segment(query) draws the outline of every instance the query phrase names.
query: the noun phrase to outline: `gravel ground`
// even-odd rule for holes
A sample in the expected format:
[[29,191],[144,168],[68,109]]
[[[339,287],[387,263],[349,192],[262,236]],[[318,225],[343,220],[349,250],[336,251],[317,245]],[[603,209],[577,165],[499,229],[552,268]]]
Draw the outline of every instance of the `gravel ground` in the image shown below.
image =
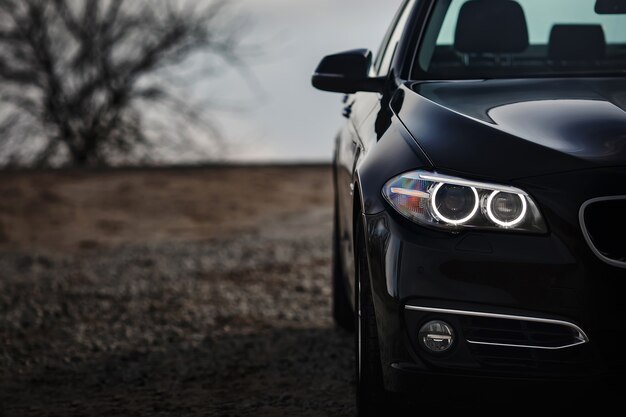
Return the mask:
[[353,415],[352,336],[335,328],[330,317],[330,288],[329,281],[331,213],[329,186],[316,186],[329,180],[329,170],[322,169],[313,174],[317,184],[310,193],[321,195],[317,202],[274,216],[262,215],[263,223],[225,238],[170,240],[162,237],[142,243],[140,238],[78,251],[26,250],[20,245],[5,244],[0,251],[0,416],[181,416],[334,416]]

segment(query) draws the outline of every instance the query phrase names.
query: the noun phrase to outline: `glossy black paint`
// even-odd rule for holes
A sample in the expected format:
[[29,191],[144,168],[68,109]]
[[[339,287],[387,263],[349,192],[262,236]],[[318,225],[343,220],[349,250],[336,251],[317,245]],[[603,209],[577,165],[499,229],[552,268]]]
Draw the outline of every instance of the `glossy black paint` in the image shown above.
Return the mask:
[[338,92],[351,94],[360,91],[381,92],[384,86],[384,79],[381,78],[369,77],[369,71],[372,61],[372,52],[366,49],[359,49],[328,56],[323,59],[312,77],[312,83],[315,88],[325,91]]
[[[443,375],[545,379],[566,379],[602,376],[626,371],[626,357],[620,353],[626,339],[626,322],[620,313],[626,284],[626,269],[608,265],[593,254],[583,236],[578,213],[584,202],[595,197],[626,195],[626,78],[615,78],[442,81],[407,81],[420,31],[432,1],[416,1],[381,93],[361,92],[346,97],[351,115],[337,137],[334,164],[342,259],[350,294],[354,294],[354,224],[364,222],[373,297],[377,319],[385,387],[391,391],[407,391],[407,382],[415,375]],[[382,186],[393,177],[416,168],[517,187],[527,191],[537,203],[550,229],[546,236],[474,231],[453,234],[425,229],[401,217],[382,199]],[[589,335],[590,343],[557,353],[544,352],[533,356],[533,366],[521,367],[512,359],[497,366],[480,361],[475,349],[463,344],[448,357],[434,357],[417,348],[416,336],[420,324],[433,315],[404,311],[407,303],[567,320],[582,327]],[[553,364],[563,358],[569,358],[571,368]],[[380,70],[370,72],[371,77],[380,77]]]
[[554,172],[618,165],[623,164],[626,158],[626,78],[607,79],[555,79],[493,80],[458,82],[415,83],[406,89],[404,103],[398,115],[439,169],[454,171],[474,176],[507,181],[517,178],[547,174]]

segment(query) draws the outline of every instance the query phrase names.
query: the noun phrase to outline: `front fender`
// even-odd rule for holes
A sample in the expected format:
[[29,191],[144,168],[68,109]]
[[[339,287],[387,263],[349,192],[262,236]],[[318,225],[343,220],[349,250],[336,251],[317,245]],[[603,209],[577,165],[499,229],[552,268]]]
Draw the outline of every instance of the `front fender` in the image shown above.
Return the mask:
[[398,298],[398,273],[395,269],[400,249],[400,243],[389,234],[388,216],[385,212],[385,202],[381,192],[384,185],[388,180],[404,172],[417,169],[432,169],[430,162],[413,138],[398,118],[393,116],[389,127],[380,139],[359,159],[355,173],[357,195],[355,204],[360,204],[362,215],[358,220],[363,222],[363,228],[372,295],[377,324],[382,369],[387,389],[395,389],[390,373],[392,371],[391,364],[398,361],[403,362],[409,359],[403,344],[397,337],[400,332],[400,314]]
[[393,116],[389,127],[377,143],[362,156],[358,162],[355,172],[355,186],[360,192],[361,206],[364,215],[370,215],[382,212],[386,206],[381,192],[383,187],[388,180],[400,174],[411,170],[422,169],[433,169],[432,165],[417,143],[398,118]]

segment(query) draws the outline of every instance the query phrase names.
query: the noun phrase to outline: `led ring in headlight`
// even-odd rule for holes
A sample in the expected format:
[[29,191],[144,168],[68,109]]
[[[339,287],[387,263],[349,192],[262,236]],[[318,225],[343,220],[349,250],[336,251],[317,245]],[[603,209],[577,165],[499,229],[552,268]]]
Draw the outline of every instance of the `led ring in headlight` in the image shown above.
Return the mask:
[[[437,218],[451,225],[460,225],[468,222],[477,212],[479,208],[479,197],[476,188],[444,183],[439,183],[434,188],[432,194],[432,209]],[[472,203],[468,198],[467,191],[471,191],[469,194],[473,200]],[[443,193],[447,194],[442,197],[438,197]]]
[[500,230],[510,232],[545,233],[547,228],[537,205],[530,196],[522,190],[511,186],[474,181],[421,170],[417,170],[401,174],[389,180],[382,189],[383,196],[395,211],[410,220],[421,225],[437,228],[455,233],[464,230],[476,229],[483,230]]
[[[527,204],[526,199],[522,195],[498,191],[494,191],[488,198],[486,206],[489,219],[499,226],[506,227],[513,227],[521,223],[526,218],[527,210]],[[497,199],[495,198],[499,195],[501,196]]]

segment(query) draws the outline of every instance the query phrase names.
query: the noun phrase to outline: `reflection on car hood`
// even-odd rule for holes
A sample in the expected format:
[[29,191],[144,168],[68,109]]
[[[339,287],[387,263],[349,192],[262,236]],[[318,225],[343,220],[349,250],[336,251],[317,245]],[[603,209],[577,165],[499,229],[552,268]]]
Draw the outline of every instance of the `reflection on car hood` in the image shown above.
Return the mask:
[[606,166],[626,166],[626,79],[575,79],[503,80],[419,83],[402,88],[403,97],[397,110],[399,116],[437,168],[505,180],[557,172]]

